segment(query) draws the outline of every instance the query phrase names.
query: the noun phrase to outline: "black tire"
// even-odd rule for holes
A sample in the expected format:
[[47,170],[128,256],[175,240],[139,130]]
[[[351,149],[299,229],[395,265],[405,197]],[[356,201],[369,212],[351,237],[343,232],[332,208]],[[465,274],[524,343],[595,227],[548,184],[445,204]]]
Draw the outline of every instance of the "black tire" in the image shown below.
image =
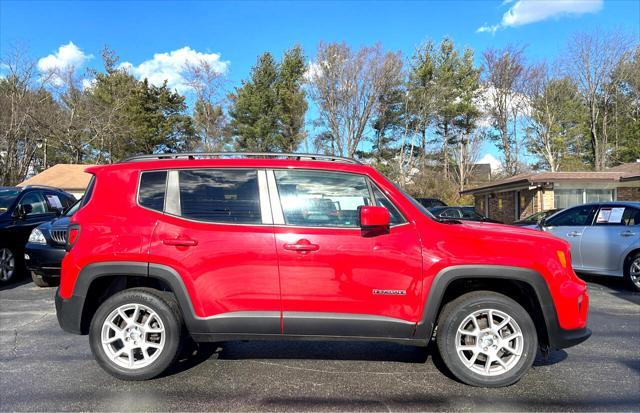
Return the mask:
[[636,252],[628,257],[625,263],[624,271],[624,275],[628,286],[632,291],[636,292],[640,292],[640,276],[635,275],[635,267],[634,269],[634,273],[632,276],[632,265],[640,265],[640,252]]
[[[177,302],[172,294],[149,288],[133,288],[115,294],[102,303],[92,318],[89,335],[91,350],[99,365],[112,376],[124,380],[147,380],[158,376],[174,363],[180,352],[181,348],[183,332],[183,321]],[[102,327],[108,316],[116,309],[125,304],[141,304],[153,310],[160,318],[165,330],[165,344],[157,358],[149,365],[135,369],[124,368],[112,361],[105,352],[102,343]]]
[[36,286],[45,288],[47,287],[51,287],[59,285],[59,277],[49,277],[40,275],[33,271],[31,271],[31,275],[33,282]]
[[[489,291],[478,291],[465,294],[446,304],[439,317],[438,322],[436,339],[439,352],[442,359],[449,370],[457,379],[469,385],[481,387],[499,387],[508,386],[517,382],[533,364],[537,350],[537,334],[535,326],[528,312],[515,301],[504,295]],[[522,333],[522,352],[519,360],[513,359],[513,363],[506,372],[494,375],[485,375],[478,373],[464,363],[456,350],[456,336],[459,328],[468,316],[477,312],[490,309],[504,313],[517,323]],[[477,368],[477,363],[483,359],[486,366],[486,356],[482,355],[475,362],[468,360]],[[489,369],[493,368],[494,362],[489,362]],[[462,351],[463,356],[467,355],[471,353]],[[472,339],[471,344],[475,345],[477,341]]]
[[[23,274],[23,269],[24,265],[23,260],[23,253],[21,253],[14,248],[3,245],[0,248],[0,286],[9,284],[19,279]],[[9,254],[10,254],[13,267],[13,271],[8,271],[8,262],[5,262],[5,259],[9,260]]]

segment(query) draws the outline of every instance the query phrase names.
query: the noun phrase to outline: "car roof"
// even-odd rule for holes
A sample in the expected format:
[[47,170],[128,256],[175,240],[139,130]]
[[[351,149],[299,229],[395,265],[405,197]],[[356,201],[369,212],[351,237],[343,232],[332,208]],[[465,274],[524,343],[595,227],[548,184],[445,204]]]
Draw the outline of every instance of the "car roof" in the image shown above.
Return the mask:
[[607,201],[605,202],[592,202],[573,206],[572,208],[583,206],[594,206],[598,207],[617,206],[628,206],[633,207],[640,208],[640,201]]

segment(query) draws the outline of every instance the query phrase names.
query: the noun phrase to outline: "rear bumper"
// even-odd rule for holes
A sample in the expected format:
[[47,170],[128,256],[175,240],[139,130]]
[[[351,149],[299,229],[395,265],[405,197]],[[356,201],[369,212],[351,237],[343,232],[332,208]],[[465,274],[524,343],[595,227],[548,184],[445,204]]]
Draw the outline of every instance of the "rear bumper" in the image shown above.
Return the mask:
[[67,300],[62,298],[59,294],[59,290],[57,289],[55,299],[56,313],[59,324],[62,329],[67,332],[77,334],[82,334],[82,312],[84,305],[84,297],[74,296]]

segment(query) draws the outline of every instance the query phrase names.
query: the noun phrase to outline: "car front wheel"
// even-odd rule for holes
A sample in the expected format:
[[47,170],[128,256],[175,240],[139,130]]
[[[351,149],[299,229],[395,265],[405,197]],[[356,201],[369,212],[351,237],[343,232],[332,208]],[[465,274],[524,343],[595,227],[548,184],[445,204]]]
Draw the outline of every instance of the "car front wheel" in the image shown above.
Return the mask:
[[182,321],[177,303],[171,294],[147,288],[134,288],[117,293],[105,301],[98,309],[93,317],[90,329],[90,345],[94,356],[102,368],[115,377],[126,380],[146,380],[160,375],[174,362],[179,352],[182,334]]
[[18,265],[17,258],[13,251],[5,246],[0,249],[0,285],[8,283],[13,280],[15,275],[17,271]]
[[537,351],[537,334],[534,323],[525,309],[509,297],[491,291],[479,291],[465,294],[448,303],[443,310],[439,318],[437,332],[437,343],[440,354],[445,364],[455,377],[466,384],[484,387],[499,387],[511,385],[519,380],[532,365]]

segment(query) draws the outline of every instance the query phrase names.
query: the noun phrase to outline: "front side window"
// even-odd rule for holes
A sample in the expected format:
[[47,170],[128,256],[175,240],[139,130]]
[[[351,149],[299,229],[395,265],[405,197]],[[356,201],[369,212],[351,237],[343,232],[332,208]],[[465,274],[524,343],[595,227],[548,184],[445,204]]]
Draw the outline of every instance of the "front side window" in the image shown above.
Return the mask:
[[138,199],[140,205],[147,208],[162,212],[164,208],[166,182],[167,172],[165,171],[151,171],[149,172],[142,172],[140,179]]
[[20,202],[20,206],[25,207],[23,206],[30,205],[32,210],[26,216],[48,213],[47,208],[44,198],[40,192],[34,192],[36,191],[27,193],[23,196]]
[[378,187],[373,184],[373,195],[375,198],[376,205],[385,207],[389,211],[390,215],[390,225],[397,225],[406,222],[402,215],[388,198],[382,192]]
[[181,215],[186,218],[208,222],[246,224],[262,224],[257,171],[253,170],[231,169],[204,169],[202,170],[179,170],[179,184]]
[[359,215],[358,206],[373,205],[365,176],[343,173],[332,173],[324,171],[284,170],[274,172],[286,225],[321,227],[341,227],[354,228],[359,226]]
[[592,220],[593,214],[595,208],[592,206],[582,206],[573,208],[558,214],[546,221],[545,226],[583,226],[590,225]]

